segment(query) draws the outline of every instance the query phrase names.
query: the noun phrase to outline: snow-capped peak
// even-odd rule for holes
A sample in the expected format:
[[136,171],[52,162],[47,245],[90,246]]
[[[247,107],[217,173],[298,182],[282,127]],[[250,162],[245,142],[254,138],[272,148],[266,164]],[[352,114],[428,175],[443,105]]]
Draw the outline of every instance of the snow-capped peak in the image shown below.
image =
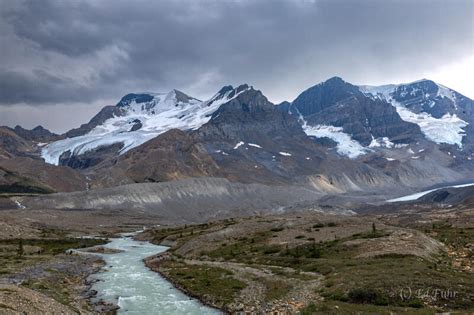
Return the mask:
[[[462,147],[462,140],[465,135],[464,128],[469,124],[459,117],[457,95],[455,91],[433,81],[426,79],[422,79],[406,84],[396,84],[377,86],[359,86],[360,91],[369,96],[385,100],[393,105],[402,119],[408,122],[417,124],[427,139],[437,143],[444,143],[456,145],[460,148]],[[450,101],[448,106],[446,106],[446,98]]]
[[361,85],[359,86],[359,90],[365,94],[365,95],[377,97],[387,100],[390,98],[390,94],[400,85],[393,84],[389,84],[387,85],[375,86],[365,85]]
[[428,96],[437,97],[445,97],[450,99],[454,103],[456,103],[456,92],[453,90],[428,79],[421,79],[409,83],[391,84],[377,86],[365,85],[360,85],[359,90],[365,94],[385,99],[386,100],[390,100],[396,91],[400,89],[400,94],[404,97],[409,95],[414,96],[420,96],[426,99]]
[[42,156],[47,163],[58,165],[61,155],[69,151],[71,155],[79,155],[103,146],[107,146],[117,143],[123,143],[120,155],[171,129],[192,130],[197,129],[210,120],[212,115],[221,105],[226,103],[245,91],[252,88],[247,85],[242,85],[234,89],[231,85],[222,89],[208,101],[203,102],[187,95],[177,90],[173,90],[167,93],[135,93],[124,96],[117,105],[123,108],[123,114],[108,119],[85,135],[61,140],[51,143],[43,148]]
[[168,110],[173,107],[182,107],[193,106],[202,102],[195,98],[191,97],[180,91],[174,89],[167,93],[137,93],[128,94],[121,99],[117,106],[122,108],[129,113],[140,114],[138,113],[144,114],[155,115]]
[[231,85],[225,86],[223,88],[207,101],[202,104],[205,106],[211,106],[213,107],[217,105],[219,106],[230,101],[231,100],[235,98],[242,93],[253,88],[253,87],[249,86],[246,84],[242,84],[235,88]]

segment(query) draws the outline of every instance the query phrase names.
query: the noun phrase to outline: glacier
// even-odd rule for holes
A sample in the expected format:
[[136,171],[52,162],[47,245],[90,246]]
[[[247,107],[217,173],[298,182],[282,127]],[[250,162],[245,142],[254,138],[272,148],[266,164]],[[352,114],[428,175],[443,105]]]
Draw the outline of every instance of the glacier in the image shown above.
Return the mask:
[[[191,97],[182,98],[178,96],[179,91],[173,90],[168,93],[145,93],[153,98],[146,102],[137,102],[133,100],[124,106],[125,114],[113,117],[107,120],[102,124],[97,126],[85,135],[59,140],[42,147],[41,156],[49,164],[59,165],[60,156],[69,151],[74,156],[80,155],[103,146],[107,146],[117,143],[124,144],[118,153],[123,154],[140,145],[171,129],[196,130],[210,120],[213,114],[221,105],[230,101],[246,90],[244,89],[237,92],[232,88],[222,93],[218,93],[208,100],[203,102]],[[142,127],[136,131],[131,131],[135,121],[140,121]]]
[[[398,87],[407,85],[428,80],[423,79],[409,83],[395,85],[395,84],[376,86],[369,86],[365,85],[359,86],[359,90],[365,94],[385,100],[395,107],[402,120],[412,123],[417,124],[427,139],[439,144],[444,143],[459,146],[457,147],[462,148],[462,140],[465,134],[464,128],[469,124],[457,116],[456,113],[447,113],[440,118],[436,118],[426,112],[415,113],[403,105],[392,98],[392,95]],[[457,104],[456,95],[454,91],[442,85],[435,83],[438,88],[435,97],[448,98],[453,104],[457,111]],[[434,102],[430,100],[430,107],[432,107]]]

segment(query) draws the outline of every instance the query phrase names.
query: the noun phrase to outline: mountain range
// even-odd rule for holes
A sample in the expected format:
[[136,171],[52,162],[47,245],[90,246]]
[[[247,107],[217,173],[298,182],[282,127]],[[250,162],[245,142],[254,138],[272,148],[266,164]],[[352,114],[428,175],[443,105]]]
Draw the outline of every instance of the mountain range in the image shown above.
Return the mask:
[[473,179],[474,131],[473,101],[453,90],[426,79],[406,84],[375,86],[354,86],[337,76],[304,90],[293,102],[271,103],[261,91],[245,84],[236,87],[225,86],[209,99],[202,101],[177,90],[166,93],[133,93],[125,95],[116,105],[106,106],[87,123],[60,135],[52,133],[40,126],[32,129],[0,127],[0,189],[5,191],[38,193],[95,190],[138,183],[166,182],[198,177],[216,177],[243,184],[283,185],[313,190],[323,195],[349,193],[371,194],[375,193],[394,194],[440,183]]

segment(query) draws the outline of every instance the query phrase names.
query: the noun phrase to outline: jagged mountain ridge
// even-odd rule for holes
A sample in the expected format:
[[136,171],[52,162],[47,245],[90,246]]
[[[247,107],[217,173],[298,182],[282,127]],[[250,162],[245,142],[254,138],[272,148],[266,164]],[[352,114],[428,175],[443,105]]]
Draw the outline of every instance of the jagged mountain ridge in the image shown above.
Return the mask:
[[[455,181],[472,175],[471,155],[467,148],[448,147],[429,140],[419,124],[405,120],[398,107],[384,97],[367,92],[367,88],[352,85],[336,77],[308,89],[293,101],[274,106],[261,92],[245,84],[237,87],[225,86],[209,100],[203,102],[176,90],[166,93],[134,93],[126,95],[114,106],[107,106],[87,124],[67,133],[61,137],[75,133],[80,135],[52,142],[43,149],[43,155],[49,161],[79,169],[88,178],[90,187],[107,187],[133,183],[170,181],[190,177],[212,176],[247,183],[258,182],[268,184],[303,183],[325,192],[340,192],[371,189],[376,186],[388,187],[400,184],[413,187],[445,181]],[[385,91],[398,87],[394,86],[382,87]]]
[[[408,89],[401,85],[382,86],[378,88],[351,85],[340,78],[334,77],[303,92],[291,103],[287,102],[276,106],[298,117],[307,135],[322,139],[329,139],[336,145],[338,153],[354,158],[367,153],[378,147],[392,147],[398,144],[405,145],[427,138],[434,141],[425,130],[430,129],[413,119],[407,119],[407,115],[417,115],[413,102],[406,97],[407,92],[400,92]],[[224,87],[208,101],[202,102],[174,89],[169,94],[149,93],[129,94],[123,97],[113,110],[108,105],[95,117],[84,130],[90,130],[83,135],[55,143],[43,150],[43,156],[49,163],[86,167],[96,164],[85,161],[78,163],[73,159],[86,152],[107,151],[102,148],[115,144],[115,148],[111,150],[110,155],[122,154],[131,149],[170,129],[193,130],[197,129],[210,119],[211,115],[223,104],[231,100],[237,94],[249,89],[246,84],[234,89],[230,86]],[[400,91],[396,94],[405,97],[404,109],[400,111],[400,106],[394,106],[387,96],[391,90]],[[459,94],[443,88],[442,92],[431,91],[444,105],[446,97],[438,97],[451,93],[454,97],[468,103],[472,101]],[[461,127],[472,128],[472,124],[468,123],[452,131],[458,139],[464,131]],[[473,116],[470,106],[462,105],[463,116]],[[434,119],[441,115],[440,110],[441,105],[432,106],[435,110]],[[420,80],[412,84],[421,84],[433,89],[433,85]],[[454,144],[451,140],[441,139],[438,143]],[[468,136],[462,140],[467,142]],[[174,111],[173,106],[179,109]]]
[[[134,182],[159,181],[173,180],[185,177],[204,176],[223,177],[242,182],[254,182],[277,183],[287,182],[294,176],[311,173],[327,157],[322,148],[305,135],[298,121],[289,114],[276,110],[261,92],[247,86],[241,86],[231,90],[225,89],[232,99],[221,106],[212,115],[209,121],[196,130],[185,132],[172,129],[154,139],[118,157],[113,161],[106,161],[96,167],[98,174],[107,173],[106,175],[96,175],[100,178],[115,179],[117,172],[123,174]],[[292,159],[287,151],[298,152]]]
[[448,155],[440,151],[437,145],[421,139],[422,135],[417,128],[420,141],[391,148],[383,147],[375,147],[358,159],[350,159],[335,153],[332,148],[320,143],[307,135],[298,117],[277,109],[260,91],[245,87],[243,92],[219,107],[213,114],[209,121],[196,130],[184,131],[170,130],[134,149],[113,159],[102,162],[89,171],[97,188],[144,182],[159,182],[191,177],[222,177],[235,181],[247,183],[284,184],[300,183],[326,193],[338,193],[350,191],[367,191],[400,185],[414,187],[445,181],[454,181],[463,178],[461,171],[453,168],[453,159]]

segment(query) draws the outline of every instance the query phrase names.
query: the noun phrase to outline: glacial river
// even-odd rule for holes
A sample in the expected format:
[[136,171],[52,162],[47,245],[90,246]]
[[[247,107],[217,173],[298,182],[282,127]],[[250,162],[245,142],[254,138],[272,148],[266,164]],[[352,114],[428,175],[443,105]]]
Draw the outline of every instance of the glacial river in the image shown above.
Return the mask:
[[205,306],[196,300],[189,297],[179,291],[157,273],[150,270],[144,265],[143,259],[166,250],[167,247],[154,245],[148,242],[135,241],[130,237],[114,238],[110,243],[102,246],[109,248],[123,250],[123,252],[112,254],[99,254],[106,262],[105,270],[91,276],[92,279],[100,279],[91,287],[99,293],[92,301],[104,300],[116,304],[120,307],[118,314],[174,314],[178,315],[191,314],[221,314],[216,310]]

